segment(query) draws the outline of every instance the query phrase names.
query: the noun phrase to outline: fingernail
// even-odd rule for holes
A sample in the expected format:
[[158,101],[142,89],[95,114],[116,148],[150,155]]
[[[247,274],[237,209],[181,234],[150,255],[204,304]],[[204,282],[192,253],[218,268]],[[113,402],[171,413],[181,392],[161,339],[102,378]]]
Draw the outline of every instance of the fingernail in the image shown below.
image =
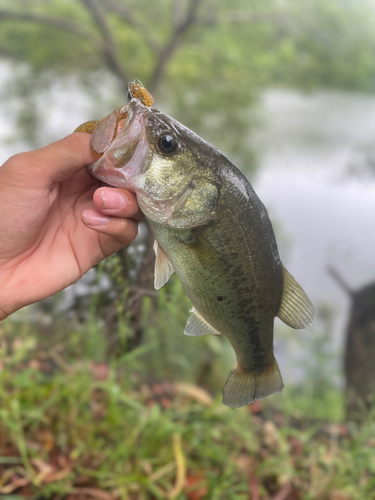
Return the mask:
[[83,214],[86,224],[92,226],[102,226],[106,225],[110,222],[110,218],[102,215],[95,211],[87,210],[83,213]]
[[103,209],[110,210],[120,209],[121,208],[125,205],[127,201],[123,195],[114,190],[105,189],[101,189],[101,197],[102,201]]

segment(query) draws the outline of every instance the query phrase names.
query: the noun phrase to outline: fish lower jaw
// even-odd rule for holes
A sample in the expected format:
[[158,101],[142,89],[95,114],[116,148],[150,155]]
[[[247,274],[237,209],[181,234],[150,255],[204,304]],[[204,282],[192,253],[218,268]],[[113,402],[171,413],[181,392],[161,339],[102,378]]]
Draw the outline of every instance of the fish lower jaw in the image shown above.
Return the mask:
[[123,173],[115,169],[107,169],[103,167],[99,167],[95,168],[89,169],[89,171],[92,176],[110,186],[129,189],[127,190],[132,190],[129,185]]
[[146,217],[148,219],[155,223],[169,226],[168,222],[172,219],[173,215],[173,206],[166,206],[165,202],[161,201],[152,201],[147,198],[144,194],[142,189],[137,190],[137,200],[140,208]]

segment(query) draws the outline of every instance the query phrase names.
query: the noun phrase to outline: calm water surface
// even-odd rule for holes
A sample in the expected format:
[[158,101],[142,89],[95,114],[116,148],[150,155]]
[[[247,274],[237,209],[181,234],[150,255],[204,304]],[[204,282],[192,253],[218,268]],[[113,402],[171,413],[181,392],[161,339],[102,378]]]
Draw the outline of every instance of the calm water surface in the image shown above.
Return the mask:
[[[333,308],[335,321],[331,332],[333,349],[337,352],[343,345],[345,325],[350,305],[349,299],[327,272],[327,267],[333,265],[351,288],[356,289],[375,280],[375,263],[374,259],[375,239],[375,169],[372,176],[364,167],[375,146],[375,97],[337,92],[319,92],[307,95],[295,92],[271,90],[264,94],[263,99],[266,127],[259,133],[260,171],[254,182],[255,189],[268,208],[275,227],[284,263],[306,290],[317,307],[326,304]],[[276,347],[282,351],[282,369],[288,370],[290,360],[283,342]],[[302,339],[315,333],[313,328],[301,334]],[[361,175],[352,174],[359,168]]]
[[[374,250],[375,246],[375,175],[369,175],[363,167],[369,154],[375,158],[375,96],[347,93],[322,91],[310,94],[302,94],[294,91],[270,90],[263,94],[263,112],[265,125],[255,139],[259,154],[259,171],[252,183],[269,210],[285,265],[301,284],[317,306],[328,304],[336,314],[332,333],[332,346],[337,351],[342,346],[344,328],[350,302],[348,298],[327,273],[327,266],[334,265],[350,286],[355,289],[375,280]],[[80,98],[73,86],[69,92],[58,89],[48,95],[46,137],[60,137],[68,133],[78,124],[87,119],[87,110],[90,104],[84,96]],[[28,148],[19,143],[4,144],[12,127],[12,121],[3,115],[0,119],[0,139],[4,140],[0,152],[0,165],[9,155]],[[296,371],[288,368],[294,364],[289,357],[296,355],[288,341],[277,341],[276,349],[285,378],[295,378]],[[295,333],[303,344],[305,336],[314,335],[314,328],[304,333]],[[77,104],[69,113],[69,119],[66,118],[66,110],[71,107],[72,93]],[[359,169],[363,173],[358,176],[351,173]]]

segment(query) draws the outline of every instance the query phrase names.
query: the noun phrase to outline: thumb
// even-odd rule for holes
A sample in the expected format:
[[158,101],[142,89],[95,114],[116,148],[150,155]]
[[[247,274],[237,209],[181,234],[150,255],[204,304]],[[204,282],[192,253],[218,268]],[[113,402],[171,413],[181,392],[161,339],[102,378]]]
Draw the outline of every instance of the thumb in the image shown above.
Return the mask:
[[11,170],[31,184],[45,187],[55,183],[60,182],[70,177],[86,166],[94,162],[98,158],[90,151],[90,143],[91,135],[83,133],[73,133],[62,139],[39,149],[16,155],[11,158]]

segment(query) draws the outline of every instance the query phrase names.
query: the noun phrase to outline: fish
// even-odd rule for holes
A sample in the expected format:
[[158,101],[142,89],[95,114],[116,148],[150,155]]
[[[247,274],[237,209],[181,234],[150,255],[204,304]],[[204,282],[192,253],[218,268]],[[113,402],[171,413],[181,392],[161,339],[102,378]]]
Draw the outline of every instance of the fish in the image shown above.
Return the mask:
[[[315,315],[314,306],[298,283],[282,264],[270,219],[264,205],[245,176],[224,154],[182,124],[158,110],[142,98],[143,94],[133,92],[127,105],[115,111],[116,127],[111,115],[100,121],[100,127],[93,131],[92,144],[99,144],[104,152],[98,160],[88,167],[91,174],[108,185],[135,192],[139,206],[155,236],[155,288],[160,289],[175,272],[193,306],[184,333],[189,336],[220,334],[226,337],[235,351],[236,362],[227,379],[223,392],[223,403],[232,408],[239,408],[282,390],[283,382],[273,349],[274,318],[278,317],[289,326],[296,329],[302,329],[312,325]],[[115,127],[118,133],[102,133]]]

